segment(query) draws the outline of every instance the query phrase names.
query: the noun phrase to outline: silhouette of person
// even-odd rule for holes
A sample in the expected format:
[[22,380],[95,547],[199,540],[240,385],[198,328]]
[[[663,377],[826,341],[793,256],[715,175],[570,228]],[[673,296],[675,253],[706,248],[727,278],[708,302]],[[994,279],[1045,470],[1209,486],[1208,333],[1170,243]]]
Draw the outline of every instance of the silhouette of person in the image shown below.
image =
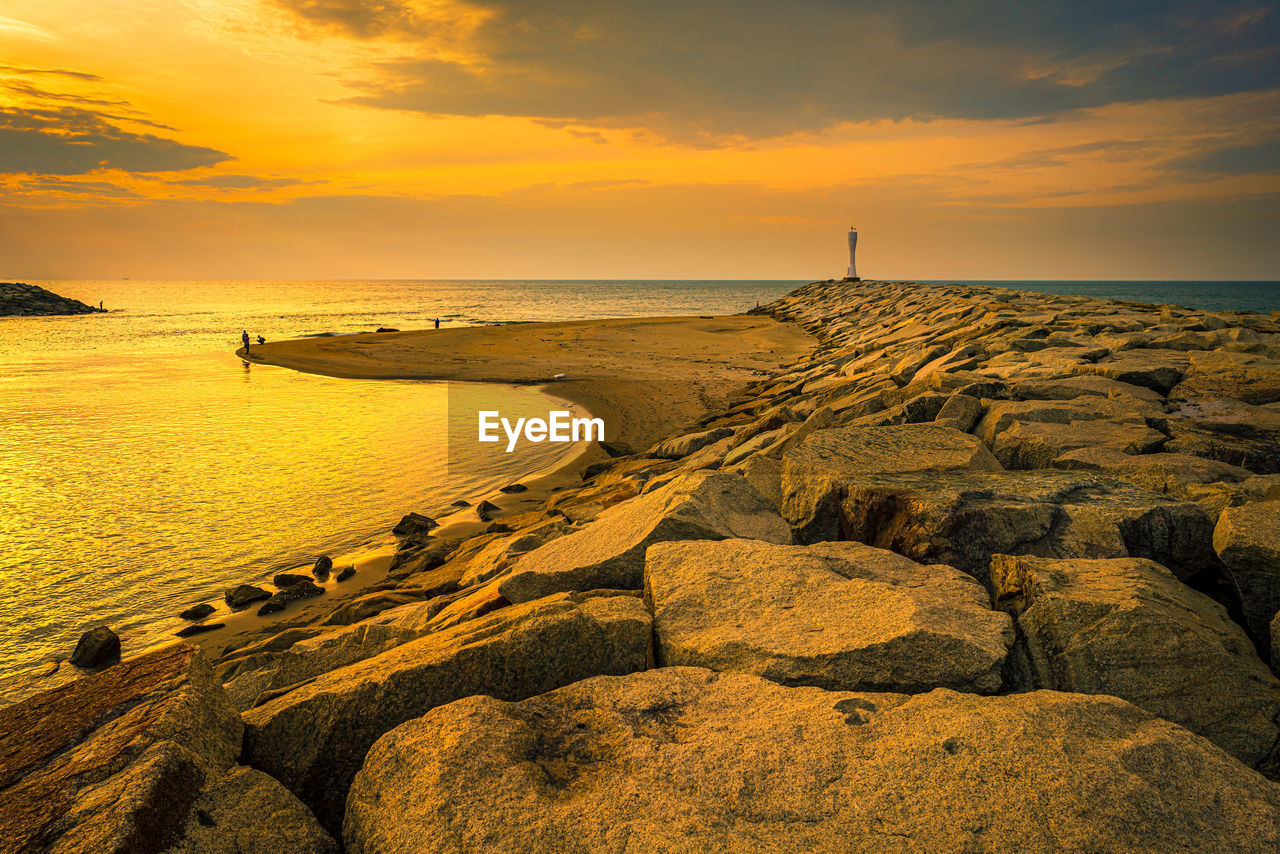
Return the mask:
[[246,329],[242,333],[242,340],[244,349],[247,355],[250,350],[250,339]]

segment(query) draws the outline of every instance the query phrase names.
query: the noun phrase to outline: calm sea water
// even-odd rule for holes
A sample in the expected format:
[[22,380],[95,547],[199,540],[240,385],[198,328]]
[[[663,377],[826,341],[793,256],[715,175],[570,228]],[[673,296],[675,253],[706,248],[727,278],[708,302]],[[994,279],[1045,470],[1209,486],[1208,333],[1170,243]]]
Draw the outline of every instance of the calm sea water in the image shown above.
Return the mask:
[[[180,625],[173,614],[238,582],[251,582],[382,536],[406,511],[436,512],[458,497],[473,498],[558,460],[565,446],[525,445],[514,456],[445,463],[446,384],[328,379],[240,361],[233,355],[242,328],[270,339],[393,328],[426,328],[438,316],[447,325],[625,316],[734,313],[779,296],[802,281],[573,281],[394,281],[204,282],[59,281],[33,283],[112,310],[107,316],[0,319],[0,681],[67,655],[80,631],[103,622],[118,629],[131,649],[166,636]],[[1223,309],[1280,310],[1279,283],[991,282],[1002,286]],[[483,392],[502,411],[542,415],[551,401],[531,389],[486,387]]]
[[111,313],[84,317],[0,318],[0,698],[21,690],[25,680],[8,678],[67,656],[80,632],[97,623],[112,625],[132,650],[163,638],[182,625],[175,613],[240,582],[260,582],[278,572],[383,536],[405,511],[437,512],[459,497],[471,500],[560,459],[567,446],[522,443],[513,455],[458,456],[475,443],[458,441],[446,466],[447,394],[482,394],[489,407],[519,416],[545,415],[552,400],[532,389],[419,382],[329,379],[241,361],[233,355],[242,329],[274,339],[390,328],[426,328],[439,316],[445,326],[524,320],[737,312],[788,291],[795,282],[184,282],[62,281],[37,283],[63,295],[106,306]]

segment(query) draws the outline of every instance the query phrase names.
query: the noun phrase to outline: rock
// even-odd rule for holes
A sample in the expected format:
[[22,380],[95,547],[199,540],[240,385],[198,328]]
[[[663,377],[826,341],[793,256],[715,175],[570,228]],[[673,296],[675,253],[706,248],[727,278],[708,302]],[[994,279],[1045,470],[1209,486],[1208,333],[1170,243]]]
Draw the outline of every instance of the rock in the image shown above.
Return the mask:
[[971,577],[947,566],[923,566],[894,553],[855,543],[823,543],[806,547],[736,540],[659,543],[648,548],[645,566],[645,598],[654,615],[655,656],[658,666],[688,665],[755,674],[786,685],[811,685],[832,690],[872,690],[917,693],[940,687],[991,694],[1003,688],[1001,672],[1014,636],[1010,619],[991,609],[987,591]]
[[400,330],[396,328],[384,327],[379,327],[375,332],[380,333],[399,332]]
[[348,854],[605,851],[722,852],[962,852],[1041,854],[1063,852],[1273,852],[1280,843],[1280,789],[1215,746],[1120,699],[1042,691],[991,698],[939,689],[924,695],[837,692],[782,686],[747,674],[720,674],[696,668],[662,668],[619,678],[597,677],[516,704],[478,695],[443,706],[388,733],[373,747],[351,790],[343,833]]
[[304,580],[281,590],[273,595],[258,609],[257,614],[261,616],[282,611],[290,604],[301,599],[322,595],[325,589],[309,580]]
[[333,564],[332,558],[326,554],[318,558],[313,566],[312,573],[315,578],[322,581],[326,579],[330,574],[332,570]]
[[652,451],[653,456],[664,459],[680,459],[722,440],[733,436],[735,432],[732,428],[723,427],[681,436],[660,443]]
[[761,454],[754,454],[729,469],[722,469],[742,476],[780,512],[782,503],[781,482],[781,461]]
[[1190,363],[1186,351],[1149,349],[1123,351],[1100,358],[1097,362],[1077,365],[1071,369],[1070,373],[1099,376],[1152,389],[1163,395],[1169,395],[1174,386],[1178,384]]
[[182,638],[194,636],[226,627],[226,623],[201,623],[188,626],[176,632],[175,636]]
[[1190,352],[1190,365],[1183,380],[1171,391],[1171,396],[1182,398],[1228,398],[1252,404],[1266,404],[1280,401],[1280,361],[1262,356],[1225,350]]
[[354,566],[347,566],[340,570],[335,577],[336,582],[341,582],[346,580],[356,574],[356,570]]
[[280,589],[286,588],[299,583],[312,583],[313,580],[311,576],[295,573],[280,573],[273,576],[272,583],[274,586]]
[[201,620],[215,612],[215,607],[206,603],[201,603],[186,609],[179,614],[179,618],[190,620]]
[[224,598],[228,606],[234,609],[240,609],[255,601],[268,599],[273,595],[265,589],[247,584],[242,584],[225,592]]
[[1000,465],[978,438],[948,427],[922,424],[871,428],[851,427],[817,431],[784,453],[781,480],[783,514],[792,526],[799,542],[814,542],[841,538],[836,508],[848,484],[868,474],[889,471],[915,471],[930,472],[957,469],[999,470]]
[[0,283],[0,316],[36,316],[77,315],[100,313],[103,309],[90,306],[80,301],[60,296],[43,288],[23,283]]
[[460,499],[452,502],[451,506],[461,508],[466,508],[471,506],[471,503],[465,500]]
[[1169,415],[1165,425],[1172,438],[1165,448],[1171,451],[1192,454],[1246,468],[1261,474],[1280,473],[1280,413],[1268,408],[1230,400],[1183,401]]
[[522,493],[528,490],[528,488],[525,484],[519,483],[514,483],[500,488],[499,491],[504,494],[513,494]]
[[1164,434],[1145,425],[1106,420],[1071,421],[1065,424],[1016,421],[996,436],[992,446],[992,453],[1006,469],[1015,470],[1043,468],[1050,467],[1059,456],[1083,448],[1101,448],[1114,449],[1126,454],[1148,454],[1158,449],[1168,440]]
[[1019,423],[1072,425],[1091,420],[1105,419],[1111,422],[1142,427],[1149,426],[1148,421],[1164,418],[1164,409],[1157,404],[1129,399],[1103,399],[1086,397],[1069,400],[1033,401],[991,401],[984,416],[973,429],[974,435],[993,448],[999,435]]
[[1086,447],[1060,454],[1052,462],[1052,467],[1066,470],[1095,471],[1121,479],[1156,493],[1167,494],[1182,498],[1190,498],[1188,487],[1194,484],[1225,482],[1232,483],[1245,480],[1251,475],[1248,470],[1192,455],[1168,453],[1154,453],[1133,455],[1113,447]]
[[[291,688],[323,674],[373,657],[422,635],[424,630],[397,625],[391,614],[383,615],[312,638],[303,639],[275,655],[271,664],[241,675],[227,683],[226,688],[234,705],[242,712],[254,707],[264,691],[278,697]],[[422,607],[415,603],[408,608]]]
[[[427,516],[416,513],[409,513],[403,517],[392,530],[393,534],[399,537],[424,537],[440,525],[435,520]],[[454,506],[464,507],[470,505],[465,502],[455,502]]]
[[0,709],[0,836],[6,851],[93,852],[148,854],[162,850],[175,841],[202,786],[229,768],[240,749],[241,723],[203,657],[194,647],[176,643]]
[[933,421],[940,426],[950,427],[961,432],[967,432],[972,429],[982,415],[984,407],[979,399],[962,393],[954,393],[948,397]]
[[119,659],[121,649],[120,640],[116,633],[106,626],[99,626],[83,633],[69,659],[73,665],[83,668],[93,668]]
[[1213,534],[1213,545],[1238,593],[1248,629],[1265,653],[1269,648],[1270,638],[1269,625],[1280,607],[1280,501],[1269,501],[1225,508],[1221,514]]
[[1221,606],[1178,581],[1166,568],[1144,559],[1062,560],[996,555],[991,562],[991,576],[998,604],[1014,614],[1029,656],[1036,687],[1086,694],[1106,694],[1119,697],[1211,740],[1245,763],[1273,776],[1280,774],[1280,684],[1256,654],[1250,641]]
[[201,792],[188,816],[180,841],[167,850],[165,854],[280,854],[285,851],[300,854],[338,854],[339,846],[320,826],[308,809],[283,786],[268,775],[250,768],[238,766]]
[[835,511],[841,538],[889,549],[921,563],[952,565],[987,583],[987,565],[992,554],[1021,554],[1065,558],[1147,557],[1172,569],[1180,579],[1190,579],[1218,566],[1209,544],[1213,524],[1202,508],[1143,490],[1126,483],[1083,472],[1048,471],[1000,472],[958,470],[949,472],[869,475],[849,484]]
[[1073,375],[1075,376],[1036,378],[1012,381],[1009,386],[1009,392],[1014,399],[1029,400],[1067,400],[1085,397],[1097,397],[1112,398],[1129,397],[1158,404],[1163,401],[1163,396],[1153,389],[1094,375]]
[[629,444],[621,442],[598,440],[597,445],[611,458],[618,458],[632,455],[636,452]]
[[498,590],[510,602],[526,602],[561,591],[603,588],[638,589],[642,587],[645,548],[654,543],[673,540],[743,538],[790,543],[790,532],[772,504],[741,477],[728,473],[699,471],[681,476],[661,488],[603,511],[591,524],[581,530],[553,540],[519,558],[499,584]]
[[651,630],[650,616],[635,596],[563,594],[526,604],[507,607],[447,630],[432,633],[345,668],[335,670],[245,713],[244,761],[281,781],[314,811],[321,824],[332,831],[341,825],[347,790],[368,749],[383,733],[441,704],[479,693],[513,701],[597,674],[622,674],[644,668]]
[[475,506],[475,510],[476,514],[481,521],[489,522],[493,515],[500,512],[501,508],[485,499]]

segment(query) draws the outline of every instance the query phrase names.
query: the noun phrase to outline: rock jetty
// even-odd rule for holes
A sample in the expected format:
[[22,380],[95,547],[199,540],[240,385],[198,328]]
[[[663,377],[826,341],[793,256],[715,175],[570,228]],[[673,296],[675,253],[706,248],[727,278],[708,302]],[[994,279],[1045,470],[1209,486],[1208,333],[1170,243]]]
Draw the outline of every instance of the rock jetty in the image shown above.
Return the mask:
[[747,385],[722,409],[647,449],[615,448],[537,510],[506,515],[466,539],[446,539],[426,517],[406,517],[404,548],[383,585],[339,607],[321,625],[296,627],[208,660],[188,645],[157,651],[0,710],[0,850],[97,851],[505,852],[1120,851],[1272,852],[1280,848],[1280,686],[1272,666],[1280,617],[1280,324],[1272,317],[961,286],[831,281],[809,284],[758,310],[816,334],[813,352]]
[[0,316],[37,316],[76,315],[100,313],[105,309],[88,305],[80,301],[61,296],[38,286],[22,283],[0,283]]

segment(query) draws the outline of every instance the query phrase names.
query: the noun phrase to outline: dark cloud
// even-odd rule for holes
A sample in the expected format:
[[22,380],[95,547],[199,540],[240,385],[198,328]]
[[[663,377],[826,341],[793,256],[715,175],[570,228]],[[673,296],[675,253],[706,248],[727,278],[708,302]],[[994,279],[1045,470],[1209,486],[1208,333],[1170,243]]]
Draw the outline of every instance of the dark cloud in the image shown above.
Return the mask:
[[29,173],[55,175],[76,175],[107,169],[144,173],[183,170],[213,165],[230,159],[229,155],[209,148],[188,145],[149,134],[136,133],[116,126],[95,112],[77,108],[62,107],[40,109],[0,108],[0,174]]
[[367,39],[390,36],[419,35],[424,33],[426,23],[412,4],[395,0],[275,0],[277,5],[308,23],[359,39]]
[[178,171],[213,165],[232,158],[223,152],[128,129],[127,124],[165,130],[175,129],[154,121],[132,108],[128,101],[80,94],[53,91],[28,81],[31,76],[49,75],[93,82],[100,80],[96,75],[61,69],[29,69],[0,65],[0,74],[8,77],[0,85],[10,94],[10,105],[0,106],[0,174],[76,175],[109,169],[140,173]]
[[[796,0],[783,4],[761,0],[578,2],[536,0],[479,0],[490,15],[468,40],[484,60],[477,66],[421,56],[380,63],[356,86],[364,89],[358,104],[447,115],[512,115],[608,126],[643,126],[688,141],[767,136],[823,128],[845,120],[937,118],[1028,120],[1119,102],[1228,94],[1280,88],[1280,14],[1269,0],[1236,2],[1059,0],[1029,3],[1022,0]],[[428,32],[409,0],[276,0],[312,23],[358,38]]]
[[1280,171],[1280,138],[1262,143],[1224,147],[1169,161],[1163,165],[1173,171],[1206,176],[1253,174]]
[[241,190],[266,189],[310,183],[315,183],[291,178],[276,178],[237,174],[227,174],[200,178],[175,181],[171,183],[184,186],[220,189],[237,189]]

